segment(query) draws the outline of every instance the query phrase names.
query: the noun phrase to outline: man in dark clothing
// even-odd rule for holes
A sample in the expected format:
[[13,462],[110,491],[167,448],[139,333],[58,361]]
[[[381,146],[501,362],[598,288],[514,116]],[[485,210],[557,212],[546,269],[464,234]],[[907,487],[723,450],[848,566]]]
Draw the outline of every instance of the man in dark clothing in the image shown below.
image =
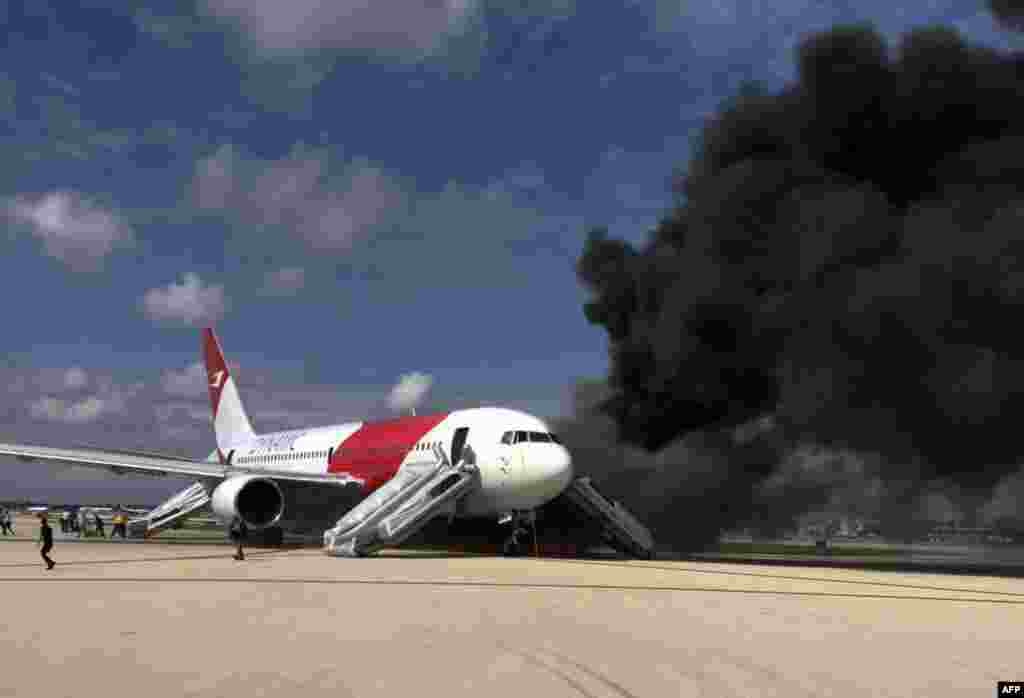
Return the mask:
[[240,517],[236,517],[233,521],[229,529],[230,538],[234,541],[237,547],[237,553],[233,556],[235,560],[244,560],[243,544],[247,534],[247,527],[245,523]]
[[9,533],[14,536],[14,532],[11,523],[11,515],[9,510],[5,507],[0,507],[0,527],[5,537]]
[[105,538],[105,534],[104,523],[102,519],[98,513],[94,512],[94,522],[96,530],[101,537]]
[[44,512],[39,515],[41,525],[39,542],[42,544],[41,551],[41,556],[45,562],[49,571],[57,564],[48,555],[53,546],[53,538],[52,529],[49,525],[47,516]]

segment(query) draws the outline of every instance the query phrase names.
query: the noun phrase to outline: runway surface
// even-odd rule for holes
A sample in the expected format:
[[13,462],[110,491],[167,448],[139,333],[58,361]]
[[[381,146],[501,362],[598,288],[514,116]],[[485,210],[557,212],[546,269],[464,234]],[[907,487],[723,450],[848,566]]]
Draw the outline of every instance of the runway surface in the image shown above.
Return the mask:
[[466,696],[703,697],[732,696],[992,696],[997,681],[1024,677],[1019,641],[1024,624],[1024,580],[705,563],[541,560],[392,554],[357,560],[330,558],[316,550],[253,551],[244,563],[232,560],[227,546],[59,542],[53,553],[59,567],[47,573],[32,542],[0,542],[0,695],[92,695],[127,688],[152,698],[188,696]]

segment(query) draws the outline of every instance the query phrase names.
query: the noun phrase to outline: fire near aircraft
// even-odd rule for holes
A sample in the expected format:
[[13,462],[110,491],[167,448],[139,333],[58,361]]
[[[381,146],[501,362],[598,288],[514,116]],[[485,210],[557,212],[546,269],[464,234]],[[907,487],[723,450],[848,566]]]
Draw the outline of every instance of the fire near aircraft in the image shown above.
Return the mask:
[[64,449],[0,443],[0,455],[108,470],[117,474],[132,473],[192,477],[196,482],[144,516],[147,536],[209,506],[220,521],[226,524],[240,518],[252,530],[270,532],[279,542],[285,530],[296,533],[322,533],[326,550],[335,555],[360,556],[403,541],[436,516],[512,519],[513,526],[566,489],[574,477],[570,454],[542,420],[518,410],[490,407],[260,434],[253,430],[213,329],[205,328],[202,337],[217,449],[205,462],[146,452],[103,449]]

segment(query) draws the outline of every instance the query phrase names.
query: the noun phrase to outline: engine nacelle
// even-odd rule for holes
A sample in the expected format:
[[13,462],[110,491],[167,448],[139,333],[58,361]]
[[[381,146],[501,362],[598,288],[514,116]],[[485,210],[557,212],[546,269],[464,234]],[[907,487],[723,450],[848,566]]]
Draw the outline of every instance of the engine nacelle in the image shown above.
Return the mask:
[[240,517],[250,529],[261,529],[274,525],[284,513],[284,497],[278,485],[274,480],[254,475],[240,475],[227,479],[215,488],[211,497],[211,507],[216,517],[227,524],[236,517]]

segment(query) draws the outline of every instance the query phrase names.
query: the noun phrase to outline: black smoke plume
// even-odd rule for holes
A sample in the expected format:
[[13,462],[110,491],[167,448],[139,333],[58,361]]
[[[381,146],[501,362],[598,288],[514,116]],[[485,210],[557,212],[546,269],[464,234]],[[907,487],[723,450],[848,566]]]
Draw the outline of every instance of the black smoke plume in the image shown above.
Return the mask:
[[[593,230],[578,265],[579,276],[593,294],[585,315],[608,332],[611,349],[610,393],[599,406],[625,445],[655,453],[661,463],[658,504],[678,518],[686,510],[671,495],[689,488],[694,451],[711,462],[704,507],[718,512],[709,528],[718,530],[749,519],[757,505],[772,501],[771,478],[780,463],[806,445],[885,456],[877,474],[893,493],[894,507],[904,510],[920,498],[920,482],[938,481],[969,490],[988,489],[1017,469],[1024,446],[1018,435],[1024,412],[1024,56],[967,44],[953,29],[931,28],[911,32],[893,48],[870,26],[852,26],[809,37],[798,48],[798,81],[777,94],[748,86],[705,125],[697,152],[676,184],[677,204],[641,250]],[[735,429],[770,416],[772,426],[747,441],[736,438]],[[808,486],[806,508],[828,498],[829,488]],[[996,12],[1004,23],[1018,16],[1006,2]]]
[[991,11],[1000,24],[1009,29],[1016,31],[1024,31],[1024,3],[1020,0],[990,0],[989,5]]

